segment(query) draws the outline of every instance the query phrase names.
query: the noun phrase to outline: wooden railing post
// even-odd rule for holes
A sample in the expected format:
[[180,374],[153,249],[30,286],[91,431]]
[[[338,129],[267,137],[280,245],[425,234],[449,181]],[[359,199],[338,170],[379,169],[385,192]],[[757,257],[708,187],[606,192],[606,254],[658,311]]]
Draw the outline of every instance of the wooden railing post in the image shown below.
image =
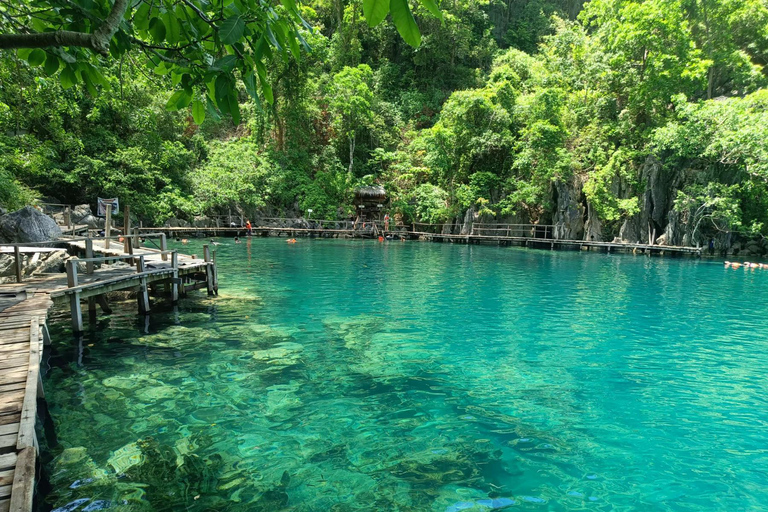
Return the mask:
[[[161,252],[163,252],[167,251],[167,241],[166,234],[161,232],[160,237],[160,248]],[[161,258],[163,261],[167,261],[167,254],[161,254]]]
[[[80,304],[80,297],[79,292],[74,292],[70,294],[70,304],[72,327],[75,334],[80,334],[83,330],[82,314]],[[77,266],[77,260],[71,259],[68,260],[66,265],[67,273],[67,283],[69,288],[73,288],[78,286]]]
[[178,261],[178,255],[177,251],[173,251],[171,255],[171,262],[173,271],[172,278],[172,300],[174,303],[178,302],[179,296],[179,284]]
[[218,275],[216,259],[216,250],[214,250],[213,253],[213,288],[216,295],[218,294]]
[[138,227],[134,229],[134,236],[133,247],[136,248],[141,248],[141,242],[139,234],[140,233],[140,229]]
[[110,248],[111,224],[111,219],[112,205],[107,203],[106,208],[105,231],[105,248],[108,249]]
[[[93,258],[93,240],[89,237],[85,242],[86,250],[85,255],[86,253],[86,259],[90,259]],[[94,274],[94,262],[90,261],[86,261],[86,274]]]
[[16,279],[18,283],[22,283],[22,269],[23,261],[21,255],[19,246],[15,244],[14,249],[15,269],[16,275]]
[[[139,282],[139,292],[137,297],[138,303],[139,313],[145,315],[149,313],[150,309],[147,280],[146,277],[140,277]],[[145,265],[144,256],[140,255],[137,260],[137,273],[142,274],[145,272]]]
[[205,269],[206,271],[206,277],[207,289],[208,295],[214,295],[214,287],[213,274],[211,260],[211,254],[209,245],[203,245],[204,259],[206,263]]
[[124,210],[124,219],[123,234],[126,239],[129,237],[130,233],[130,209],[129,205],[125,205]]

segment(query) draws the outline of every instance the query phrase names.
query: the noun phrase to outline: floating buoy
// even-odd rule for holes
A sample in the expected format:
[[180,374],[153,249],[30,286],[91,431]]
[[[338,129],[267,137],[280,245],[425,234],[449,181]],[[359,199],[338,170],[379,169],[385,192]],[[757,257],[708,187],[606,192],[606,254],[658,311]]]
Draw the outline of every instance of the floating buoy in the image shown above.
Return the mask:
[[379,242],[383,242],[384,241],[384,237],[380,236],[379,235],[378,240]]

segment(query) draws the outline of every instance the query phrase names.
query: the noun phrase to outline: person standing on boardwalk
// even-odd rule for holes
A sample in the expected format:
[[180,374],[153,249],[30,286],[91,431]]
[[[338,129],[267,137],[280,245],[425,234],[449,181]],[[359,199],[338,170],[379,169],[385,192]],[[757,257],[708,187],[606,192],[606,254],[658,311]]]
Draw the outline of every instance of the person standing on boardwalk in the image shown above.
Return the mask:
[[389,227],[390,217],[388,213],[384,215],[384,223],[385,227],[384,232],[389,231]]
[[247,236],[252,236],[252,226],[249,219],[246,222]]

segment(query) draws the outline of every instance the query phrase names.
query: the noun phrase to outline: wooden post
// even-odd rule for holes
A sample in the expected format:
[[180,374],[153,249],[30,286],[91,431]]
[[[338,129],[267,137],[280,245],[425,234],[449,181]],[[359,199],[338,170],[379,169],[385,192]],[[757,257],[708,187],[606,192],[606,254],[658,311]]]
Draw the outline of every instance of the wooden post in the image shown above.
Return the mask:
[[[83,332],[82,314],[80,304],[80,297],[78,292],[74,292],[70,294],[70,304],[72,327],[75,334]],[[78,286],[77,265],[77,260],[71,259],[67,261],[67,279],[68,287],[71,288]]]
[[218,295],[218,276],[216,258],[216,252],[214,249],[213,254],[213,286],[215,294]]
[[22,268],[23,262],[19,246],[15,244],[14,249],[15,266],[16,278],[17,282],[20,283],[22,282]]
[[140,227],[139,229],[138,227],[134,229],[134,240],[133,244],[134,248],[141,248],[141,242],[139,234],[140,232]]
[[66,224],[68,230],[73,228],[73,226],[71,220],[71,211],[69,206],[68,206],[66,207],[65,208],[64,216],[65,226]]
[[[85,242],[86,250],[85,254],[87,259],[93,258],[93,241],[89,238]],[[94,262],[90,261],[86,261],[86,274],[94,274]]]
[[106,208],[105,231],[105,238],[106,236],[105,244],[105,248],[108,249],[110,248],[110,244],[111,228],[111,217],[112,207],[111,203],[106,204]]
[[[166,234],[161,232],[160,237],[160,250],[164,252],[165,251],[167,251],[167,243]],[[161,257],[162,261],[167,261],[167,255],[162,253]]]
[[123,234],[126,239],[130,234],[130,208],[127,204],[124,207],[124,225]]
[[96,306],[97,305],[95,296],[92,296],[87,299],[88,306],[89,320],[92,321],[96,320],[97,317]]
[[174,303],[178,302],[179,296],[179,284],[178,261],[178,255],[177,251],[173,251],[171,255],[171,259],[173,272],[172,277],[172,302]]
[[[139,292],[137,297],[138,301],[139,313],[145,315],[149,313],[150,309],[148,289],[146,277],[141,277],[140,279]],[[144,256],[142,255],[138,256],[137,268],[137,273],[141,274],[145,272]]]
[[126,254],[132,254],[132,248],[131,239],[130,235],[125,235],[124,233],[124,245],[123,252]]
[[214,294],[213,278],[213,274],[211,262],[211,258],[210,247],[206,243],[203,247],[204,253],[204,260],[206,263],[206,274],[207,290],[209,296]]

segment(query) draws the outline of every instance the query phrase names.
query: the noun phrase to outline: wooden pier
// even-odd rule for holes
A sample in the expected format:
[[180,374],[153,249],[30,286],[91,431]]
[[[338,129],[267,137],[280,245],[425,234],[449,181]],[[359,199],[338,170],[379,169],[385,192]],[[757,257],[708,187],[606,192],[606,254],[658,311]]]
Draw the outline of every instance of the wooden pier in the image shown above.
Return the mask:
[[[165,250],[135,247],[133,243],[113,243],[107,248],[107,240],[70,237],[53,243],[65,244],[71,252],[85,253],[85,258],[67,260],[67,274],[51,274],[22,278],[19,244],[5,244],[16,256],[17,283],[0,285],[0,512],[32,512],[39,448],[35,431],[38,400],[45,398],[39,369],[44,346],[50,343],[47,327],[48,313],[56,303],[69,304],[72,320],[72,329],[77,337],[83,330],[81,300],[86,299],[90,316],[95,317],[97,304],[108,311],[105,293],[121,290],[136,290],[139,314],[150,313],[149,293],[151,288],[161,291],[174,303],[191,290],[206,288],[209,294],[217,294],[218,280],[214,254],[205,245],[202,259]],[[97,268],[97,265],[116,261],[129,262],[125,265]],[[32,252],[27,243],[23,252]],[[103,253],[103,257],[94,257],[93,253]]]
[[[306,221],[314,223],[313,227],[267,226],[253,226],[252,231],[254,236],[282,236],[291,237],[304,236],[322,238],[374,238],[380,235],[447,243],[509,245],[540,249],[559,250],[585,250],[620,253],[629,253],[655,255],[679,255],[702,256],[702,249],[698,247],[662,245],[652,243],[612,242],[596,240],[580,240],[556,238],[556,226],[536,224],[491,224],[475,223],[467,234],[456,233],[461,227],[455,224],[432,224],[416,223],[397,227],[393,230],[385,231],[378,224],[374,230],[363,230],[358,227],[350,226],[351,221]],[[160,227],[144,229],[148,231],[175,236],[192,235],[209,236],[244,236],[245,227]],[[287,225],[290,219],[269,219]]]

